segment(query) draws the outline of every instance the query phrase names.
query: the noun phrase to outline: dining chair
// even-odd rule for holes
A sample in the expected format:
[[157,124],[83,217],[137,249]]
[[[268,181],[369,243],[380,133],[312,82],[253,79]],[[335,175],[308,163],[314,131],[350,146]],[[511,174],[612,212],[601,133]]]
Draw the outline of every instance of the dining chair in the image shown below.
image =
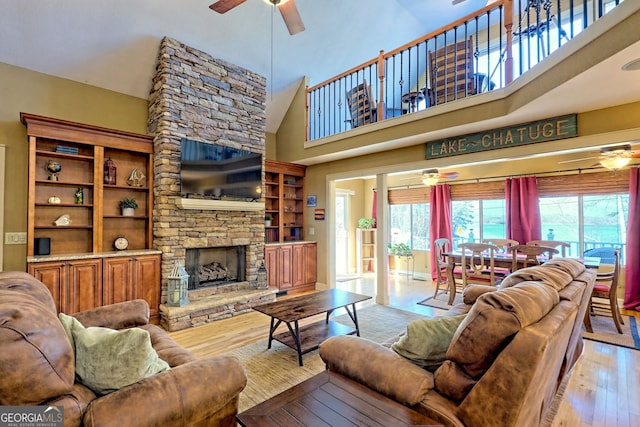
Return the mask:
[[434,294],[434,298],[436,298],[441,287],[444,286],[446,294],[449,290],[448,286],[447,267],[447,260],[444,254],[449,251],[450,245],[449,239],[445,238],[439,238],[434,241],[435,258],[437,265],[437,272],[436,285]]
[[[519,245],[518,241],[511,239],[492,238],[494,239],[483,239],[482,242],[483,243],[493,244],[499,248],[498,254],[505,254],[509,253],[509,248],[515,245]],[[497,275],[505,277],[511,273],[511,268],[496,267],[495,271]]]
[[469,284],[476,283],[496,286],[502,279],[501,275],[496,275],[495,256],[499,249],[498,247],[492,244],[482,243],[462,243],[458,245],[461,254],[461,291]]
[[480,242],[485,243],[492,244],[500,248],[500,253],[509,253],[508,249],[513,246],[520,245],[518,241],[511,239],[492,238],[490,239],[484,239]]
[[560,248],[561,256],[566,258],[566,253],[567,249],[570,249],[571,245],[567,242],[551,240],[531,240],[525,244],[530,245],[545,246],[555,248]]
[[547,260],[551,259],[554,255],[558,254],[559,250],[552,247],[533,245],[515,245],[508,248],[512,254],[512,271],[518,270],[521,268],[542,264],[539,257],[544,256]]
[[619,310],[617,293],[620,269],[620,256],[619,249],[617,247],[614,253],[615,258],[615,262],[612,270],[603,272],[597,274],[596,281],[592,292],[588,310],[585,316],[585,327],[588,332],[593,332],[590,316],[599,315],[606,315],[612,317],[618,333],[623,334],[621,326],[624,322]]
[[371,93],[371,86],[367,84],[366,80],[346,92],[346,98],[347,104],[351,117],[350,123],[353,128],[376,121],[376,110]]
[[428,56],[430,79],[430,85],[434,99],[430,103],[437,105],[451,101],[464,98],[477,93],[475,84],[474,65],[473,38],[469,37],[468,39],[446,45],[434,51],[429,51]]

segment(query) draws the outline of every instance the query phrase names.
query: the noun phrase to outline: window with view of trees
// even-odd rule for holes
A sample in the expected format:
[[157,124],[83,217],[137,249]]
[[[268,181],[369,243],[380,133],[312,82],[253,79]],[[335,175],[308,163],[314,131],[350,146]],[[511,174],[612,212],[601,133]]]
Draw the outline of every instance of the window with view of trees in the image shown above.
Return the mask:
[[397,204],[389,206],[390,230],[390,243],[393,245],[400,243],[405,243],[413,250],[418,250],[427,251],[430,245],[429,232],[429,225],[430,211],[428,203],[418,203],[414,204]]

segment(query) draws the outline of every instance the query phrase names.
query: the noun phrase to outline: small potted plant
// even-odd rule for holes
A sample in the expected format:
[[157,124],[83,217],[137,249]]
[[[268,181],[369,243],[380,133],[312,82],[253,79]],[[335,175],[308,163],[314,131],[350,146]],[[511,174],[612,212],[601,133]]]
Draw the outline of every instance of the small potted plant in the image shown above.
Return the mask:
[[125,198],[120,201],[120,207],[122,211],[122,215],[125,216],[134,216],[134,209],[138,207],[138,205],[134,198]]
[[373,218],[369,218],[363,217],[358,220],[358,228],[369,229],[374,227],[377,221]]
[[387,248],[388,246],[389,252],[390,254],[396,256],[410,256],[412,253],[410,246],[404,243],[398,243],[394,244],[388,243]]
[[265,217],[265,225],[266,227],[270,227],[273,219],[272,215],[268,214],[266,214]]

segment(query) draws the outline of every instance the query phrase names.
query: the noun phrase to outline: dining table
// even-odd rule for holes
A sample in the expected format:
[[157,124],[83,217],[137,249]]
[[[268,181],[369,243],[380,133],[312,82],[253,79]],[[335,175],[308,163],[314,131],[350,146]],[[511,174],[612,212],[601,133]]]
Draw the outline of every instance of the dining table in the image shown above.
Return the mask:
[[[447,260],[446,274],[448,283],[449,297],[448,304],[453,305],[456,292],[456,286],[454,274],[455,267],[461,266],[462,260],[462,252],[458,251],[450,251],[443,253]],[[513,265],[513,258],[511,253],[494,253],[494,266],[497,268],[508,269],[512,269]],[[586,268],[599,269],[601,261],[600,257],[584,256],[578,256],[576,257],[568,256],[565,258],[572,258],[580,260],[584,264]],[[526,256],[518,257],[518,269],[525,267]],[[537,257],[542,264],[548,259],[545,257]],[[475,256],[473,262],[480,263],[479,257]],[[466,257],[471,259],[471,254],[467,253]],[[488,257],[485,257],[484,262],[488,262]]]

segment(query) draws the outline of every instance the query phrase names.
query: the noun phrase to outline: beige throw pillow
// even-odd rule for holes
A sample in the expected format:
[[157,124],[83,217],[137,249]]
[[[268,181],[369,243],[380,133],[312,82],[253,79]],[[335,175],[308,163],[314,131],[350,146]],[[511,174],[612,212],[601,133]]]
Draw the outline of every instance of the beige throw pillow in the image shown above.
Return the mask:
[[458,327],[466,316],[466,314],[462,315],[427,319],[421,319],[410,322],[407,327],[407,332],[395,343],[391,347],[395,352],[411,361],[417,365],[432,372],[436,370],[446,359],[447,350]]
[[138,328],[118,330],[100,327],[90,327],[86,328],[74,317],[60,313],[59,318],[71,342],[75,354],[76,374],[78,381],[91,389],[98,395],[104,395],[168,369],[169,365],[159,357],[156,351],[152,347],[148,331]]

